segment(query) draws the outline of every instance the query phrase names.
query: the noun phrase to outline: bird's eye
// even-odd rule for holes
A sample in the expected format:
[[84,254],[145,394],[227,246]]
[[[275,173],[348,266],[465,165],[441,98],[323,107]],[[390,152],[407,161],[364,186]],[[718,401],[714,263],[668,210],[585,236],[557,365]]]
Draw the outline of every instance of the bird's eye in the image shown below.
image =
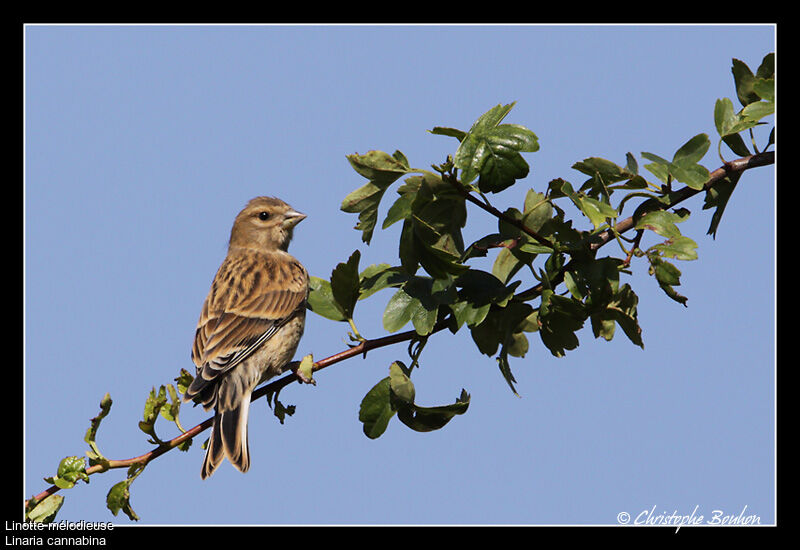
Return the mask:
[[260,220],[265,221],[268,219],[269,219],[270,215],[268,212],[264,211],[263,211],[259,213],[258,216]]

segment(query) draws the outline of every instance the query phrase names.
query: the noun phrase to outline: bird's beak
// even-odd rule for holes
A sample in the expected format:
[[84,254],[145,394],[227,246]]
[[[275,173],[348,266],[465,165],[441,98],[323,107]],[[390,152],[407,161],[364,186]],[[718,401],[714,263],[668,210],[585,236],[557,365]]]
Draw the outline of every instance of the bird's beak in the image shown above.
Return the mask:
[[283,226],[288,229],[288,228],[292,228],[308,216],[304,214],[294,210],[290,210],[284,214]]

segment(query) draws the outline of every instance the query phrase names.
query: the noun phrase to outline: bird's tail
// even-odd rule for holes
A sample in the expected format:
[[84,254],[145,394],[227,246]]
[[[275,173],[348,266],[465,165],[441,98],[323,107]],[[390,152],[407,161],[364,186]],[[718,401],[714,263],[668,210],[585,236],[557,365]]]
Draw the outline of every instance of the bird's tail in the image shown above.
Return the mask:
[[202,479],[210,477],[225,457],[241,472],[247,472],[250,466],[250,458],[247,429],[250,400],[250,393],[246,391],[240,402],[234,408],[222,411],[215,409],[215,415],[211,434],[201,472]]

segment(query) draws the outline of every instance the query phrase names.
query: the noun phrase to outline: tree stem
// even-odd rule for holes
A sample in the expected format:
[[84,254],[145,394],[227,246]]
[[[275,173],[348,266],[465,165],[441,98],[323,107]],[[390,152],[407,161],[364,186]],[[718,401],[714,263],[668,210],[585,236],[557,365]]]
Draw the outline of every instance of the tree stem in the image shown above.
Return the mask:
[[[775,164],[774,152],[763,152],[730,161],[710,174],[709,179],[700,190],[686,187],[672,194],[671,207],[703,191],[707,190],[730,174],[740,173],[751,168]],[[146,464],[209,428],[213,423],[213,416],[174,438],[165,442],[149,452],[139,456],[122,460],[110,460],[105,464],[97,464],[86,469],[86,473],[90,475],[112,469],[127,468],[134,464]],[[419,337],[414,329],[404,332],[370,340],[364,339],[359,344],[341,352],[315,362],[311,371],[316,372],[337,363],[361,354],[365,356],[368,351]],[[513,225],[543,244],[554,249],[554,245],[525,226],[519,221],[509,217],[492,206],[483,203],[470,194],[455,178],[446,177],[465,198],[496,217]],[[631,216],[599,234],[590,246],[590,250],[597,250],[611,240],[614,236],[628,231],[634,227],[634,218]],[[270,393],[278,391],[289,384],[300,379],[292,372],[255,390],[250,401],[254,401]],[[540,294],[544,285],[540,284],[517,294],[514,298],[520,300],[528,300]],[[53,485],[31,498],[38,502],[60,490],[57,486]],[[448,319],[443,319],[436,324],[429,336],[442,330],[448,326]],[[563,275],[569,266],[568,262],[550,284],[559,284],[563,279]],[[31,499],[25,501],[26,508]]]

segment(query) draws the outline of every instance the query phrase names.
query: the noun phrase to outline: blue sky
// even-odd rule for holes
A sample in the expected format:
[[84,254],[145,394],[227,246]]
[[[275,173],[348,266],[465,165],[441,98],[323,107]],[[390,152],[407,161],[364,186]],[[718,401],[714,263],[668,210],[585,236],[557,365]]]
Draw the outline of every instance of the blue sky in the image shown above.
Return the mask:
[[[28,26],[25,31],[25,497],[43,490],[62,457],[85,453],[84,434],[106,391],[115,402],[98,435],[100,450],[111,459],[131,458],[152,448],[137,427],[149,389],[172,381],[181,368],[191,368],[190,349],[198,313],[225,250],[233,217],[253,195],[277,195],[307,215],[289,249],[313,275],[328,277],[333,267],[359,248],[363,265],[395,261],[399,223],[362,244],[354,215],[339,211],[340,199],[364,182],[350,167],[344,155],[374,149],[404,152],[412,166],[426,168],[454,152],[456,140],[426,132],[437,125],[467,129],[478,116],[498,103],[518,102],[506,120],[535,131],[542,148],[527,157],[532,174],[492,201],[500,207],[519,206],[528,187],[541,191],[557,176],[579,184],[586,178],[569,167],[590,155],[625,164],[625,152],[652,152],[669,158],[688,138],[705,131],[714,144],[702,163],[711,170],[718,168],[713,113],[715,99],[735,96],[730,68],[734,56],[754,69],[776,45],[772,26],[316,26]],[[200,481],[203,433],[187,453],[172,451],[150,464],[133,484],[131,502],[143,524],[611,524],[621,512],[692,513],[757,514],[763,524],[775,519],[775,184],[772,166],[745,173],[714,240],[705,234],[710,218],[699,196],[686,205],[693,213],[680,229],[698,242],[699,261],[679,263],[687,309],[665,297],[641,261],[633,263],[644,351],[620,335],[610,343],[595,340],[588,325],[578,334],[582,345],[562,359],[555,359],[534,335],[528,355],[511,363],[521,398],[511,394],[493,359],[479,354],[466,331],[432,337],[413,376],[420,405],[451,404],[464,387],[471,395],[470,409],[438,432],[416,434],[395,420],[377,441],[365,438],[358,417],[359,402],[396,359],[407,360],[405,345],[384,348],[321,371],[315,387],[291,385],[280,396],[298,411],[281,426],[261,399],[253,404],[250,416],[251,471],[244,476],[225,463],[209,481]],[[67,498],[58,519],[132,523],[105,509],[105,494],[125,473],[117,469],[61,494]],[[320,359],[345,349],[347,326],[311,314],[298,353]],[[384,336],[380,319],[391,290],[358,304],[355,321],[366,337]],[[495,222],[482,211],[471,210],[465,241],[495,230]],[[188,428],[208,418],[200,408],[183,407],[181,421]],[[161,420],[161,437],[178,434]]]

